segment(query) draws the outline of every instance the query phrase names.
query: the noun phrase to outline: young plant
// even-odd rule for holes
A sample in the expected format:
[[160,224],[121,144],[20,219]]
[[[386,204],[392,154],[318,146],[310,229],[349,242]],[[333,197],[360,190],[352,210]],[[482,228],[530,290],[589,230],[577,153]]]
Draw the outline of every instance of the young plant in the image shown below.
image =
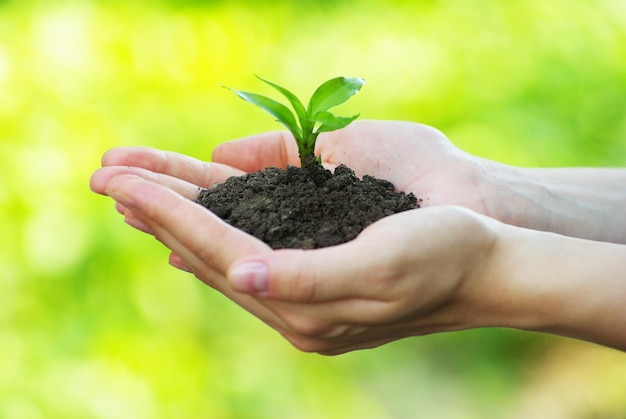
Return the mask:
[[339,77],[328,80],[318,87],[311,97],[306,108],[296,96],[288,90],[274,83],[257,76],[262,81],[268,84],[278,91],[289,101],[295,113],[283,104],[263,95],[226,88],[237,94],[241,98],[259,107],[273,116],[291,132],[297,144],[302,168],[309,169],[321,167],[321,157],[314,154],[316,140],[319,134],[344,128],[357,118],[359,114],[348,117],[341,117],[333,114],[328,110],[345,102],[357,93],[366,82],[360,78],[353,78]]

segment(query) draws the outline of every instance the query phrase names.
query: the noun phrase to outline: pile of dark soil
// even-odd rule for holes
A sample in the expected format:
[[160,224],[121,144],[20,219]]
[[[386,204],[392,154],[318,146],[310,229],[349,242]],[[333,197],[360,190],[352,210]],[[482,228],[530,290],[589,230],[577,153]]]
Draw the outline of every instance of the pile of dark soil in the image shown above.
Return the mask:
[[285,170],[273,168],[228,179],[223,183],[201,190],[196,202],[204,206],[232,225],[258,238],[274,248],[317,248],[335,245],[354,239],[365,227],[386,216],[419,207],[418,200],[412,193],[396,192],[392,183],[369,176],[359,179],[350,168],[342,165],[336,168],[334,173],[326,169],[306,170],[296,167],[289,167]]

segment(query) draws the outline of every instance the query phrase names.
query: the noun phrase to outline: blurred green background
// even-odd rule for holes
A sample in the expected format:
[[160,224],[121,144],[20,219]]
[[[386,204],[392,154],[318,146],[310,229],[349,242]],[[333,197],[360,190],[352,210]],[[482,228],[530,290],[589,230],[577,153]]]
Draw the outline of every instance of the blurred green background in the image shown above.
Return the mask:
[[167,251],[159,243],[125,226],[111,201],[88,191],[88,180],[104,150],[121,145],[144,145],[173,150],[209,160],[213,146],[227,140],[280,127],[268,117],[220,88],[220,84],[263,93],[264,87],[252,74],[260,74],[307,97],[318,83],[337,75],[364,77],[369,84],[343,109],[362,113],[362,118],[412,120],[436,126],[468,152],[511,164],[530,166],[626,166],[626,1],[365,0],[127,1],[0,0],[0,355],[0,417],[26,419],[57,418],[311,418],[626,418],[626,357],[618,352],[566,339],[505,330],[480,330],[407,339],[376,349],[331,358],[297,352],[276,333],[192,277],[167,266]]

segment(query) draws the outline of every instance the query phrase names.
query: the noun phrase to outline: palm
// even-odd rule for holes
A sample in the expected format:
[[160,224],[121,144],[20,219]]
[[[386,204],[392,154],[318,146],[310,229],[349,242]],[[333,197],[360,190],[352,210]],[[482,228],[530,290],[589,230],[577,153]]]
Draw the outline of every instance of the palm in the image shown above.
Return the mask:
[[[481,192],[475,180],[482,169],[477,160],[457,148],[440,132],[430,127],[411,123],[384,121],[357,121],[347,128],[320,136],[317,151],[326,167],[332,168],[342,163],[350,167],[360,176],[367,174],[391,181],[399,190],[410,191],[423,200],[423,205],[461,205],[482,213],[487,212],[481,198]],[[216,149],[213,156],[214,161],[232,166],[247,172],[259,170],[268,166],[296,165],[298,161],[297,150],[293,139],[286,133],[279,135],[272,133],[223,144]]]
[[[471,156],[458,149],[442,133],[432,128],[414,123],[384,121],[358,121],[344,129],[324,134],[319,139],[316,152],[321,155],[325,166],[332,168],[342,163],[350,167],[360,176],[368,174],[392,182],[398,190],[412,192],[422,200],[422,206],[459,205],[489,216],[485,195],[486,181],[489,177],[486,167],[495,163]],[[259,170],[269,166],[284,167],[288,165],[299,165],[296,143],[287,132],[271,132],[225,143],[216,148],[213,155],[214,163],[204,163],[184,155],[141,147],[114,149],[103,157],[103,166],[114,166],[109,169],[116,173],[135,173],[167,185],[190,197],[196,196],[198,186],[207,187],[217,182],[222,182],[228,177]],[[99,175],[92,181],[94,190],[103,192],[105,176]]]

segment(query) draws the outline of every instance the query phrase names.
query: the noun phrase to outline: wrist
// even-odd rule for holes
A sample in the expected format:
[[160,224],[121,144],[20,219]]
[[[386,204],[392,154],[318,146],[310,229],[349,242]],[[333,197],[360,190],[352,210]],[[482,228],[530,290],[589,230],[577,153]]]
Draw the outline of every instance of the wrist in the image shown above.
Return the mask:
[[626,291],[623,270],[623,262],[626,257],[626,246],[568,237],[551,233],[529,230],[501,224],[499,228],[498,239],[490,258],[484,269],[479,274],[483,276],[477,281],[485,291],[476,304],[480,309],[481,326],[504,327],[571,337],[626,350],[626,319],[623,301]]
[[481,190],[486,214],[504,223],[534,230],[546,231],[586,239],[622,243],[626,243],[626,222],[621,218],[614,215],[621,212],[626,202],[626,191],[623,186],[626,181],[626,171],[606,169],[551,169],[519,168],[491,161],[484,160]]
[[476,260],[465,279],[460,297],[467,312],[463,315],[472,323],[466,328],[489,327],[502,327],[533,331],[546,331],[560,322],[554,318],[554,302],[559,301],[560,287],[555,278],[551,278],[547,271],[550,263],[559,262],[558,256],[551,254],[551,244],[545,237],[559,236],[552,234],[508,225],[492,219],[486,219],[493,233],[493,242],[487,251],[483,252],[483,257]]
[[483,159],[480,166],[482,171],[481,182],[479,186],[485,209],[485,214],[505,224],[537,230],[550,231],[551,209],[542,198],[548,195],[544,185],[529,175],[525,169]]
[[454,296],[450,301],[449,306],[453,313],[452,318],[456,320],[451,322],[454,330],[462,330],[486,327],[513,327],[514,320],[519,319],[517,307],[523,305],[517,300],[519,289],[513,289],[507,280],[506,273],[510,268],[507,264],[506,257],[510,250],[508,246],[509,231],[521,230],[477,213],[472,213],[471,222],[465,226],[464,230],[471,239],[471,243],[464,244],[465,248],[462,253],[469,256],[461,260],[462,265],[459,285]]

